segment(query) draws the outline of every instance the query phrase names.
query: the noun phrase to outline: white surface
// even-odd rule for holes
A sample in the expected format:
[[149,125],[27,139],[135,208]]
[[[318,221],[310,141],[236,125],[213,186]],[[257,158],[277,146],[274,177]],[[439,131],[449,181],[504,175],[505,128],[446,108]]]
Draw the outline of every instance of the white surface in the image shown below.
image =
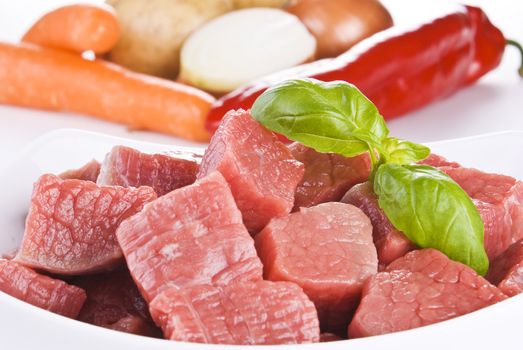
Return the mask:
[[[18,183],[18,187],[6,186],[0,202],[0,226],[3,230],[0,240],[0,253],[10,252],[20,239],[23,232],[23,219],[26,213],[33,181],[44,172],[58,172],[81,165],[92,158],[102,159],[104,155],[113,145],[123,144],[149,152],[155,152],[179,150],[183,152],[202,152],[197,149],[180,149],[172,146],[147,143],[73,130],[64,130],[51,133],[40,138],[26,148],[0,177],[0,184]],[[365,350],[388,349],[490,349],[495,346],[507,349],[520,342],[521,316],[523,312],[523,294],[506,301],[464,316],[434,325],[383,336],[321,344],[277,347],[280,349],[338,349]],[[0,332],[2,349],[35,349],[52,344],[52,350],[138,349],[231,349],[226,346],[196,345],[159,340],[124,334],[85,324],[56,315],[29,305],[0,292]],[[505,151],[509,149],[523,149],[523,132],[510,132],[436,143],[430,145],[433,151],[467,165],[491,171],[495,171],[523,178],[523,165],[516,154]],[[237,347],[251,350],[257,347]]]
[[[523,116],[521,104],[523,99],[523,80],[517,76],[516,71],[520,58],[514,48],[508,48],[500,67],[486,76],[476,85],[463,90],[447,99],[435,103],[412,114],[393,121],[389,124],[393,135],[410,139],[414,141],[423,142],[474,135],[489,132],[505,130],[523,130]],[[137,139],[179,144],[190,144],[182,140],[157,134],[142,132],[130,132],[125,127],[85,117],[0,106],[0,158],[5,162],[13,157],[14,153],[43,133],[60,128],[78,128],[120,136],[125,136]],[[0,40],[16,42],[36,19],[45,12],[60,5],[75,2],[74,0],[0,0]],[[464,0],[465,3],[481,5],[494,23],[500,27],[506,36],[523,42],[523,0]],[[397,23],[414,18],[421,7],[429,9],[440,1],[420,0],[382,0],[391,12]],[[82,0],[82,2],[99,3],[103,0]]]

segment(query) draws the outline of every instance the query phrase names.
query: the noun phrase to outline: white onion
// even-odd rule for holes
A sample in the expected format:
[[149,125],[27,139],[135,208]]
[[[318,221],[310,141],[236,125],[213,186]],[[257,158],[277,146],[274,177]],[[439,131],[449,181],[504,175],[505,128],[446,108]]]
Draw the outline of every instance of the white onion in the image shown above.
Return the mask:
[[316,41],[297,17],[279,9],[263,8],[251,8],[231,12],[216,18],[212,20],[190,35],[183,45],[181,53],[181,67],[180,80],[184,82],[215,93],[225,93],[232,90],[245,83],[268,74],[303,63],[313,58],[316,48]]

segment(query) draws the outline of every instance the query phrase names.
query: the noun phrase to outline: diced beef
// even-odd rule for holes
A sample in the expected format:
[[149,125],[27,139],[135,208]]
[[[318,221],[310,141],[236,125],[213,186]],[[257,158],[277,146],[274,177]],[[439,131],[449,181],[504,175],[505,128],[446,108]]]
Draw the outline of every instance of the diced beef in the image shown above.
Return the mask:
[[[408,253],[401,258],[397,259],[386,267],[386,272],[397,270],[407,270],[411,272],[418,272],[434,278],[443,282],[448,279],[452,279],[453,276],[461,278],[470,277],[470,275],[477,275],[472,269],[461,263],[451,260],[444,254],[438,250],[430,248],[413,251]],[[484,277],[479,276],[482,282]]]
[[449,259],[439,251],[432,249],[422,249],[413,251],[398,259],[388,266],[386,272],[381,272],[371,278],[365,285],[361,302],[349,327],[349,337],[354,338],[383,334],[410,329],[446,320],[477,310],[507,298],[499,289],[477,274],[470,268],[462,264]]
[[89,162],[80,168],[66,171],[60,174],[59,177],[63,179],[73,179],[89,181],[96,182],[99,174],[101,165],[98,161],[93,159]]
[[497,285],[503,292],[509,296],[513,296],[517,294],[523,293],[523,240],[520,240],[509,247],[509,248],[490,263],[490,267],[486,278],[492,283]]
[[76,318],[86,298],[86,294],[81,288],[70,285],[60,280],[39,274],[31,269],[12,261],[0,259],[0,291],[38,307],[71,318]]
[[78,317],[78,320],[95,325],[126,332],[149,336],[159,336],[161,333],[154,325],[149,313],[147,304],[140,294],[131,277],[127,270],[103,274],[84,276],[75,279],[74,284],[84,289],[87,294],[87,299]]
[[134,316],[130,315],[120,319],[114,323],[104,326],[106,328],[121,332],[146,336],[150,337],[161,338],[161,330],[152,325],[148,322],[142,318],[138,316]]
[[344,339],[332,333],[325,333],[325,332],[320,334],[320,342],[330,342],[343,340]]
[[262,278],[262,266],[254,247],[254,242],[242,222],[242,218],[226,181],[219,172],[214,172],[192,184],[173,191],[146,206],[141,212],[122,223],[116,233],[131,273],[145,299],[149,302],[162,291],[171,287],[181,288],[201,284],[212,284],[225,285],[234,281],[250,281]]
[[376,248],[380,265],[386,265],[405,254],[409,251],[415,249],[415,245],[411,243],[405,235],[394,227],[384,212],[379,206],[377,197],[373,190],[371,182],[366,182],[361,184],[356,185],[348,191],[342,199],[342,202],[351,204],[362,210],[370,219],[373,229],[373,238]]
[[294,204],[294,196],[296,188],[303,176],[304,170],[303,164],[295,160],[288,148],[278,140],[276,136],[254,120],[248,112],[240,110],[229,112],[224,118],[205,152],[200,168],[198,178],[203,177],[215,170],[219,170],[230,185],[233,195],[242,214],[245,225],[250,232],[256,232],[260,230],[268,223],[271,218],[281,216],[290,212]]
[[359,300],[364,282],[377,271],[378,260],[372,238],[372,227],[369,220],[362,211],[352,205],[330,202],[307,208],[300,208],[300,211],[272,220],[255,238],[259,255],[264,265],[264,275],[266,279],[277,281],[290,281],[299,284],[316,306],[322,330],[345,333],[351,316],[355,309]]
[[426,159],[425,159],[419,162],[419,164],[426,165],[438,168],[445,167],[458,168],[462,166],[458,163],[449,161],[445,158],[436,154],[431,153]]
[[295,195],[295,209],[302,207],[310,207],[324,202],[339,201],[348,190],[356,184],[366,181],[370,174],[370,157],[366,154],[355,157],[345,157],[340,155],[329,153],[320,153],[312,149],[298,143],[294,143],[289,146],[293,156],[305,165],[305,172],[302,180],[297,187]]
[[131,187],[148,186],[152,187],[159,197],[175,189],[191,184],[195,181],[198,170],[198,165],[195,160],[189,160],[178,158],[164,154],[147,154],[131,148],[123,146],[116,146],[107,155],[102,165],[100,173],[97,182],[101,185],[116,185],[126,187]]
[[436,155],[432,155],[420,163],[437,167],[448,175],[465,190],[472,199],[478,210],[483,220],[485,229],[484,243],[490,261],[498,256],[512,244],[523,238],[523,185],[520,181],[508,176],[483,172],[476,169],[461,167],[458,163],[450,162],[444,158]]
[[[485,230],[484,239],[484,245],[490,261],[495,258],[515,242],[523,238],[523,183],[511,177],[502,175],[485,173],[472,168],[463,168],[457,163],[449,162],[445,158],[432,154],[430,157],[419,163],[437,167],[448,175],[466,191],[471,198],[483,220]],[[354,186],[343,198],[342,202],[353,204],[363,210],[370,218],[374,228],[374,238],[380,262],[386,264],[401,256],[414,247],[402,233],[394,228],[377,203],[377,196],[373,193],[371,183]]]
[[53,175],[43,175],[37,181],[34,188],[22,243],[15,260],[25,265],[53,273],[68,275],[75,275],[111,269],[122,261],[122,253],[115,236],[116,227],[125,219],[141,210],[144,204],[156,198],[154,191],[148,187],[133,188],[113,187],[101,187],[90,181],[72,180],[63,180]]
[[505,278],[498,284],[498,288],[508,296],[514,296],[518,294],[523,293],[523,260],[521,262],[513,266],[511,270],[507,274]]
[[1,254],[0,257],[0,259],[13,260],[15,257],[18,251],[18,249],[13,249],[11,250],[10,250]]
[[483,220],[485,229],[484,243],[489,259],[494,259],[507,249],[510,245],[523,238],[523,183],[511,177],[502,175],[485,173],[475,169],[469,168],[454,168],[446,167],[441,169],[443,170],[466,191],[473,200]]
[[248,345],[255,344],[262,345],[318,342],[319,338],[319,328],[317,315],[314,305],[296,284],[284,282],[259,281],[248,283],[236,283],[222,287],[203,285],[181,289],[173,288],[165,291],[153,300],[150,306],[152,317],[162,328],[167,339],[203,343]]

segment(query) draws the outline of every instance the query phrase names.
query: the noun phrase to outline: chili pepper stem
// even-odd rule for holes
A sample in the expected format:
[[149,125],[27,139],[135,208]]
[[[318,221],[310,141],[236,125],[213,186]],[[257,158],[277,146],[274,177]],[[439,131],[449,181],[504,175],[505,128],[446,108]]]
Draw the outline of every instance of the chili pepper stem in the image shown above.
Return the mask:
[[508,39],[506,40],[506,44],[514,47],[519,51],[521,58],[521,64],[519,68],[518,72],[521,77],[523,77],[523,48],[521,44],[514,40]]

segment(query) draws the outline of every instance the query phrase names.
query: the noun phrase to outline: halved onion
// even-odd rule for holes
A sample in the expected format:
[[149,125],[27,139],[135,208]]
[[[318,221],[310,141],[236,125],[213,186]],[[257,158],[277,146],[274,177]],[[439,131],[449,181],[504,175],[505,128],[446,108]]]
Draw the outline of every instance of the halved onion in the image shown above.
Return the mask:
[[181,53],[181,70],[179,80],[183,82],[217,94],[227,93],[241,85],[267,74],[303,63],[313,58],[316,50],[316,41],[297,17],[282,10],[269,8],[253,8],[234,11],[216,18],[212,20],[190,35],[183,45]]

